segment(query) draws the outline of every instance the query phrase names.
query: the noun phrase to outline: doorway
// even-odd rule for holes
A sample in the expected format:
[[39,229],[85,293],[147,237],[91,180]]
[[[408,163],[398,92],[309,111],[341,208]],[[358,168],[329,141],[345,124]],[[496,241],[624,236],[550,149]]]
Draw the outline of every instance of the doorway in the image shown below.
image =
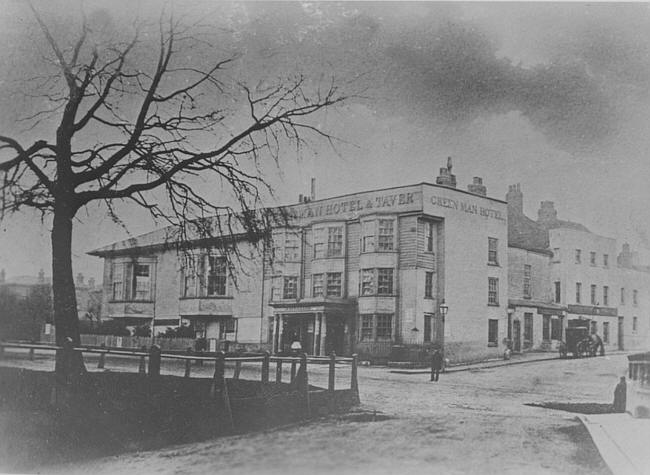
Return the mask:
[[521,323],[519,319],[513,321],[513,351],[516,352],[521,352]]

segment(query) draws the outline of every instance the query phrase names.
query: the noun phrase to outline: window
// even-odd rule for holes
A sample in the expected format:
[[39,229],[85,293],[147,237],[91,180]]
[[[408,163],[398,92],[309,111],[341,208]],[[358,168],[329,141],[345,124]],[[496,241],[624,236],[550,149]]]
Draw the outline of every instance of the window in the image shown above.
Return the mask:
[[235,333],[236,325],[236,319],[231,317],[230,317],[223,320],[220,325],[220,339],[224,340],[228,338],[228,334]]
[[523,294],[524,298],[531,298],[531,265],[524,265],[523,286]]
[[186,267],[183,271],[183,297],[196,297],[196,274],[194,270],[190,267]]
[[424,222],[425,232],[425,248],[427,252],[434,252],[434,222]]
[[300,241],[299,236],[291,232],[287,232],[285,235],[284,244],[284,260],[287,261],[296,262],[301,260],[300,249]]
[[633,296],[633,305],[636,306],[638,305],[638,292],[635,288],[633,291],[632,298]]
[[596,252],[592,251],[590,253],[590,265],[595,266],[596,264]]
[[576,249],[575,252],[575,262],[576,264],[580,264],[581,262],[581,251],[580,249]]
[[151,290],[152,286],[151,265],[133,262],[114,264],[112,271],[112,300],[137,301],[147,301],[151,300]]
[[544,341],[550,341],[551,337],[550,332],[551,320],[551,316],[549,315],[543,315],[542,326],[542,336]]
[[324,282],[323,278],[323,274],[312,274],[312,297],[323,297],[324,293],[324,289],[323,286]]
[[555,283],[554,281],[554,287],[555,293],[554,291],[555,297],[555,303],[560,303],[561,301],[561,283],[560,281],[556,281]]
[[361,272],[361,296],[375,295],[374,275],[375,273],[374,269],[363,269]]
[[494,278],[490,277],[488,280],[488,305],[499,305],[498,292],[498,278]]
[[597,304],[596,297],[596,285],[593,285],[593,283],[590,287],[590,299],[591,305],[595,305]]
[[377,295],[393,295],[393,268],[379,268],[378,271],[378,276]]
[[365,314],[361,316],[360,337],[360,341],[369,341],[373,340],[373,315],[371,314],[369,315]]
[[343,254],[343,230],[342,226],[338,226],[334,227],[328,227],[328,238],[327,257],[341,257]]
[[603,286],[603,304],[604,306],[608,306],[609,304],[609,287],[607,286]]
[[498,346],[498,320],[494,319],[488,319],[488,346]]
[[327,286],[326,293],[328,297],[341,297],[342,283],[342,273],[327,273]]
[[598,326],[596,321],[592,320],[590,323],[590,333],[593,334],[598,332]]
[[123,284],[124,264],[116,264],[114,263],[112,267],[112,300],[123,300]]
[[425,298],[433,298],[433,291],[434,273],[429,271],[425,273],[425,286],[424,293]]
[[524,345],[527,349],[532,346],[533,338],[533,313],[524,313]]
[[423,340],[426,344],[426,342],[431,342],[432,338],[432,323],[433,315],[431,314],[425,314],[424,317],[424,331]]
[[625,305],[625,288],[621,288],[620,291],[620,305]]
[[389,341],[392,337],[392,314],[376,314],[376,328],[377,340],[384,340],[388,339]]
[[226,296],[226,285],[227,275],[226,258],[219,256],[207,256],[207,296]]
[[609,330],[609,322],[603,322],[603,342],[606,344],[608,344],[610,339]]
[[283,297],[285,299],[293,299],[297,298],[297,288],[298,280],[297,276],[284,276]]
[[553,255],[552,262],[560,262],[560,248],[554,248],[553,251]]
[[378,251],[392,251],[394,248],[394,220],[390,219],[380,219],[378,224],[379,228],[378,239]]
[[577,284],[576,282],[576,296],[575,300],[577,304],[580,304],[581,302],[581,292],[582,284],[578,282]]
[[363,221],[362,224],[362,243],[361,241],[362,252],[374,252],[375,236],[375,221]]
[[325,258],[325,243],[324,239],[325,228],[314,228],[313,233],[313,258]]
[[498,265],[498,239],[494,238],[488,238],[488,263],[494,265]]
[[608,259],[608,254],[603,254],[603,266],[607,268],[608,266],[609,268]]
[[635,315],[633,318],[632,327],[632,331],[635,332],[637,331],[638,327],[638,319]]
[[554,340],[562,340],[562,320],[559,318],[551,318],[551,339]]

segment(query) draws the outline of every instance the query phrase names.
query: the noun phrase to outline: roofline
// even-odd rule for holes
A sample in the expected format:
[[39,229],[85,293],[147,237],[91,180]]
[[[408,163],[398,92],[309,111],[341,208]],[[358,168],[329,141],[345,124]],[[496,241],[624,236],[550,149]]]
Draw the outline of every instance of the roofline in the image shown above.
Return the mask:
[[550,257],[554,256],[552,251],[547,249],[531,248],[525,247],[525,246],[512,243],[508,243],[508,247],[510,247],[540,254],[544,254]]

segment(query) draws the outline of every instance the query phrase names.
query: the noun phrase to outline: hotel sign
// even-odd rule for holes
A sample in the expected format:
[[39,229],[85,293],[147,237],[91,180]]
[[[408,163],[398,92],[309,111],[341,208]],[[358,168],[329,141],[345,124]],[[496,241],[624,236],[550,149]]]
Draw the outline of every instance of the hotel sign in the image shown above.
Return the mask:
[[363,211],[367,212],[376,211],[385,211],[405,206],[413,207],[419,200],[420,192],[405,192],[401,193],[390,193],[377,195],[361,196],[355,196],[345,199],[316,204],[290,208],[289,213],[295,218],[316,218],[341,215],[342,214],[355,214]]
[[503,212],[499,210],[478,205],[474,203],[435,195],[431,197],[431,203],[435,206],[446,208],[470,214],[481,216],[487,219],[493,219],[505,222],[506,221],[506,217]]

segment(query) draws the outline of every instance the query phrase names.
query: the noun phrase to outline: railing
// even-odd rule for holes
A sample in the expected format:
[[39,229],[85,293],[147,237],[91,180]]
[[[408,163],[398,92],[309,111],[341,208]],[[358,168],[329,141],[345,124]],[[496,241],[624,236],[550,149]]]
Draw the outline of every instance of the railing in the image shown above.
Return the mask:
[[139,358],[138,373],[152,377],[160,376],[162,359],[184,361],[184,377],[191,377],[192,363],[214,362],[215,366],[214,378],[214,385],[223,386],[221,381],[224,377],[226,361],[234,363],[233,379],[239,379],[243,363],[261,363],[261,383],[269,383],[271,362],[276,364],[275,383],[282,383],[283,364],[290,365],[290,383],[295,384],[299,377],[304,378],[304,383],[308,388],[307,365],[328,365],[328,385],[327,390],[331,392],[335,391],[336,371],[336,363],[350,364],[351,368],[350,377],[350,389],[358,401],[358,381],[357,372],[358,358],[356,354],[351,357],[339,357],[333,351],[330,356],[322,357],[304,355],[289,357],[271,356],[268,352],[263,354],[240,356],[226,356],[224,352],[219,352],[214,356],[201,356],[193,353],[181,354],[163,353],[158,345],[154,345],[148,350],[144,347],[139,350],[133,350],[108,348],[74,347],[70,340],[63,346],[18,342],[0,342],[0,360],[5,356],[5,349],[11,348],[29,350],[29,359],[33,361],[37,352],[54,352],[61,356],[62,364],[73,361],[75,353],[80,354],[86,353],[99,355],[97,369],[105,369],[107,355],[134,357]]

